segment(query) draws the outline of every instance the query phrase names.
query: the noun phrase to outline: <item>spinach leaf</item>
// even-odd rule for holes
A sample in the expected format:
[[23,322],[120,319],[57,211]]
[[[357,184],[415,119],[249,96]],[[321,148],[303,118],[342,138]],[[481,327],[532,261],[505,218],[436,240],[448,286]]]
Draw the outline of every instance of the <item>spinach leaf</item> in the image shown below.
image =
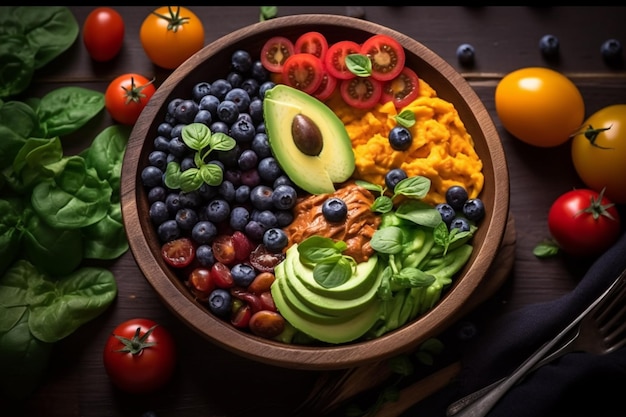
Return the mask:
[[117,258],[126,252],[129,248],[121,213],[121,205],[118,203],[111,205],[110,209],[106,216],[94,224],[81,229],[84,239],[84,257],[90,259],[99,259],[108,260]]
[[109,209],[112,191],[110,185],[104,180],[100,180],[94,170],[86,168],[84,158],[77,156],[67,157],[67,163],[63,172],[55,178],[38,183],[33,190],[31,198],[32,205],[35,210],[49,225],[59,228],[82,228],[95,223],[104,217]]
[[114,193],[113,200],[119,202],[120,181],[122,165],[127,143],[130,135],[131,128],[127,126],[113,125],[106,128],[95,137],[90,147],[85,150],[81,154],[85,159],[86,166],[95,169],[99,178],[108,181]]
[[98,91],[74,86],[69,86],[54,89],[39,100],[31,100],[29,103],[38,116],[39,124],[45,138],[49,138],[57,136],[64,136],[77,130],[90,120],[104,108],[104,94]]
[[[30,307],[31,312],[29,320],[29,328],[33,335],[39,340],[52,343],[67,337],[79,327],[95,318],[105,311],[115,298],[117,294],[117,286],[113,273],[106,269],[91,267],[83,267],[78,270],[56,282],[52,294],[45,294],[45,290],[41,295],[51,295],[45,301]],[[31,288],[34,293],[42,287]]]
[[0,199],[0,274],[2,274],[16,258],[19,252],[20,246],[20,242],[22,233],[20,229],[21,219],[21,214],[23,207],[20,199],[16,198],[10,199]]
[[0,58],[1,66],[0,71],[3,75],[0,86],[0,97],[7,97],[22,92],[30,83],[35,69],[40,69],[70,47],[77,39],[79,32],[79,25],[72,13],[67,7],[59,6],[6,6],[0,8]]
[[0,99],[0,124],[11,130],[17,135],[25,140],[32,136],[36,136],[39,128],[39,120],[34,110],[27,104],[21,101],[10,101],[4,102]]

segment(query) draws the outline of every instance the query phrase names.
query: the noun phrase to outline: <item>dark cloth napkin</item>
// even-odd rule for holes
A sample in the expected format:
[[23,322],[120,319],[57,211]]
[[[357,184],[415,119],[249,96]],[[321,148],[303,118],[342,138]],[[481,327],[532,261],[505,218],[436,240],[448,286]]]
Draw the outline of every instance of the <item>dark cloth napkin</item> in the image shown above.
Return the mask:
[[[583,277],[572,291],[553,301],[529,305],[502,316],[493,321],[485,332],[479,332],[467,345],[461,353],[462,370],[454,382],[447,387],[406,412],[403,416],[445,416],[446,409],[450,403],[509,374],[530,355],[563,329],[603,292],[626,267],[626,232],[622,232],[620,239],[607,251],[593,262]],[[489,417],[574,417],[578,416],[601,417],[626,416],[626,347],[604,355],[596,355],[580,352],[567,354],[533,372],[511,389],[490,412]]]

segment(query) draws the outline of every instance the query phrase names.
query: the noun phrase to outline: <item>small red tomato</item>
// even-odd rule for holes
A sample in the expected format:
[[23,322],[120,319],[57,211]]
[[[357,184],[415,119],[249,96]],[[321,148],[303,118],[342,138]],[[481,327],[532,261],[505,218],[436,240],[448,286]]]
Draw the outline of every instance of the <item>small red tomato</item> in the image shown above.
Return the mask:
[[125,30],[124,22],[122,17],[116,10],[109,7],[98,7],[89,13],[83,25],[83,41],[86,48],[91,57],[96,61],[103,62],[113,59],[120,51],[122,47]]
[[353,54],[357,54],[360,52],[361,46],[355,42],[346,40],[344,41],[340,41],[329,46],[328,50],[326,53],[324,60],[325,67],[329,74],[340,80],[351,79],[355,77],[356,75],[350,71],[346,63],[346,56]]
[[295,53],[294,44],[287,38],[280,36],[275,36],[266,41],[262,48],[260,60],[264,68],[273,73],[281,73],[284,62]]
[[134,318],[119,324],[108,337],[103,352],[103,361],[105,369],[112,383],[121,390],[136,394],[154,391],[164,386],[171,378],[174,372],[176,364],[176,352],[174,339],[166,328],[149,319],[141,318]]
[[314,55],[318,58],[323,60],[327,51],[329,46],[326,37],[322,33],[315,31],[310,31],[299,36],[294,45],[295,53],[306,53]]
[[323,101],[327,99],[335,92],[337,84],[337,79],[326,71],[325,70],[321,84],[318,88],[313,94],[318,100]]
[[554,201],[548,213],[548,224],[551,235],[562,250],[570,255],[587,257],[599,255],[613,245],[618,239],[620,234],[621,222],[618,211],[611,201],[596,191],[589,189],[576,189],[563,194]]
[[409,104],[419,96],[419,79],[416,73],[408,67],[404,67],[400,74],[393,79],[383,83],[381,98],[381,103],[385,103],[392,100],[396,108],[397,109],[401,109]]
[[369,57],[372,63],[372,77],[381,81],[387,81],[396,78],[400,73],[404,67],[406,58],[404,49],[400,43],[389,36],[381,34],[370,36],[363,44],[360,53]]
[[162,245],[161,252],[163,259],[171,266],[178,268],[182,268],[191,264],[195,257],[195,248],[192,241],[188,238],[184,237],[167,242]]
[[323,77],[326,72],[324,65],[321,60],[312,54],[304,53],[298,53],[287,58],[283,64],[282,71],[282,82],[292,87],[312,95],[319,88],[323,80]]
[[371,77],[357,77],[349,80],[342,80],[339,87],[341,96],[346,104],[352,107],[360,109],[370,109],[380,102],[382,91],[382,83],[379,81]]
[[112,81],[108,86],[105,92],[105,107],[113,119],[118,122],[125,125],[133,125],[137,120],[142,111],[156,90],[153,81],[141,75],[133,73],[128,73],[119,76]]
[[221,262],[218,261],[213,264],[210,269],[211,273],[211,278],[217,287],[225,289],[232,288],[234,285],[234,283],[231,272],[229,267]]
[[285,327],[285,319],[277,312],[266,310],[262,310],[253,314],[250,319],[249,326],[251,332],[258,336],[266,338],[272,338],[276,337],[282,333]]

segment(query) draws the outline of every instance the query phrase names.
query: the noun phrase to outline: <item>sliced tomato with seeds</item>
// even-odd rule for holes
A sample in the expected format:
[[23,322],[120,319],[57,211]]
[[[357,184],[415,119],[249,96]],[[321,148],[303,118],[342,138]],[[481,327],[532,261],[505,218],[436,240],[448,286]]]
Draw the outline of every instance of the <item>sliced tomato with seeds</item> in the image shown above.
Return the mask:
[[304,53],[298,53],[291,56],[284,62],[282,70],[282,79],[283,83],[297,89],[312,95],[318,88],[321,85],[325,71],[324,65],[320,59],[313,55]]
[[324,59],[324,63],[327,71],[339,80],[351,79],[357,76],[350,71],[346,64],[346,57],[351,54],[357,54],[361,52],[361,47],[357,42],[345,40],[337,42],[329,46],[328,50]]
[[311,31],[303,34],[295,41],[294,48],[296,53],[309,53],[323,60],[329,47],[327,39],[322,33],[315,31]]
[[243,303],[239,308],[237,308],[231,317],[231,323],[234,327],[239,328],[248,328],[251,316],[252,316],[252,311],[251,307],[247,304]]
[[195,257],[195,247],[193,243],[189,238],[184,237],[170,241],[162,245],[161,250],[161,254],[164,260],[171,266],[178,268],[183,268],[191,264]]
[[274,253],[268,250],[263,244],[259,244],[252,252],[249,259],[250,263],[257,271],[262,272],[273,272],[276,265],[281,262],[285,259],[285,254],[281,253]]
[[261,63],[269,72],[280,73],[284,63],[289,57],[295,54],[295,49],[292,41],[285,37],[280,36],[276,36],[269,39],[263,46],[261,52]]
[[369,57],[372,63],[372,72],[371,76],[377,80],[386,81],[393,79],[399,75],[405,65],[405,53],[404,49],[400,43],[388,35],[379,34],[372,36],[365,41],[361,48],[360,53]]
[[341,81],[340,86],[340,94],[346,104],[353,107],[361,109],[369,109],[379,103],[382,93],[382,83],[379,81],[370,77],[356,77],[356,78]]
[[394,79],[384,82],[382,88],[381,103],[392,101],[397,109],[401,109],[409,104],[419,96],[419,77],[413,70],[407,67],[404,67],[400,74]]
[[318,88],[312,95],[319,100],[323,101],[329,98],[334,92],[337,86],[337,79],[326,71],[325,70],[321,84]]

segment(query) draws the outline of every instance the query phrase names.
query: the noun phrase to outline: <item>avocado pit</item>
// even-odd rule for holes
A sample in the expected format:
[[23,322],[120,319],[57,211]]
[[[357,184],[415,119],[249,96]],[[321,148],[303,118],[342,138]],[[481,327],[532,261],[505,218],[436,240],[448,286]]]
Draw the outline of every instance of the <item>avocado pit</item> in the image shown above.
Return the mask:
[[315,122],[307,116],[303,114],[298,114],[293,117],[291,129],[293,140],[297,148],[303,153],[310,156],[316,156],[320,154],[323,148],[323,139],[321,131]]

